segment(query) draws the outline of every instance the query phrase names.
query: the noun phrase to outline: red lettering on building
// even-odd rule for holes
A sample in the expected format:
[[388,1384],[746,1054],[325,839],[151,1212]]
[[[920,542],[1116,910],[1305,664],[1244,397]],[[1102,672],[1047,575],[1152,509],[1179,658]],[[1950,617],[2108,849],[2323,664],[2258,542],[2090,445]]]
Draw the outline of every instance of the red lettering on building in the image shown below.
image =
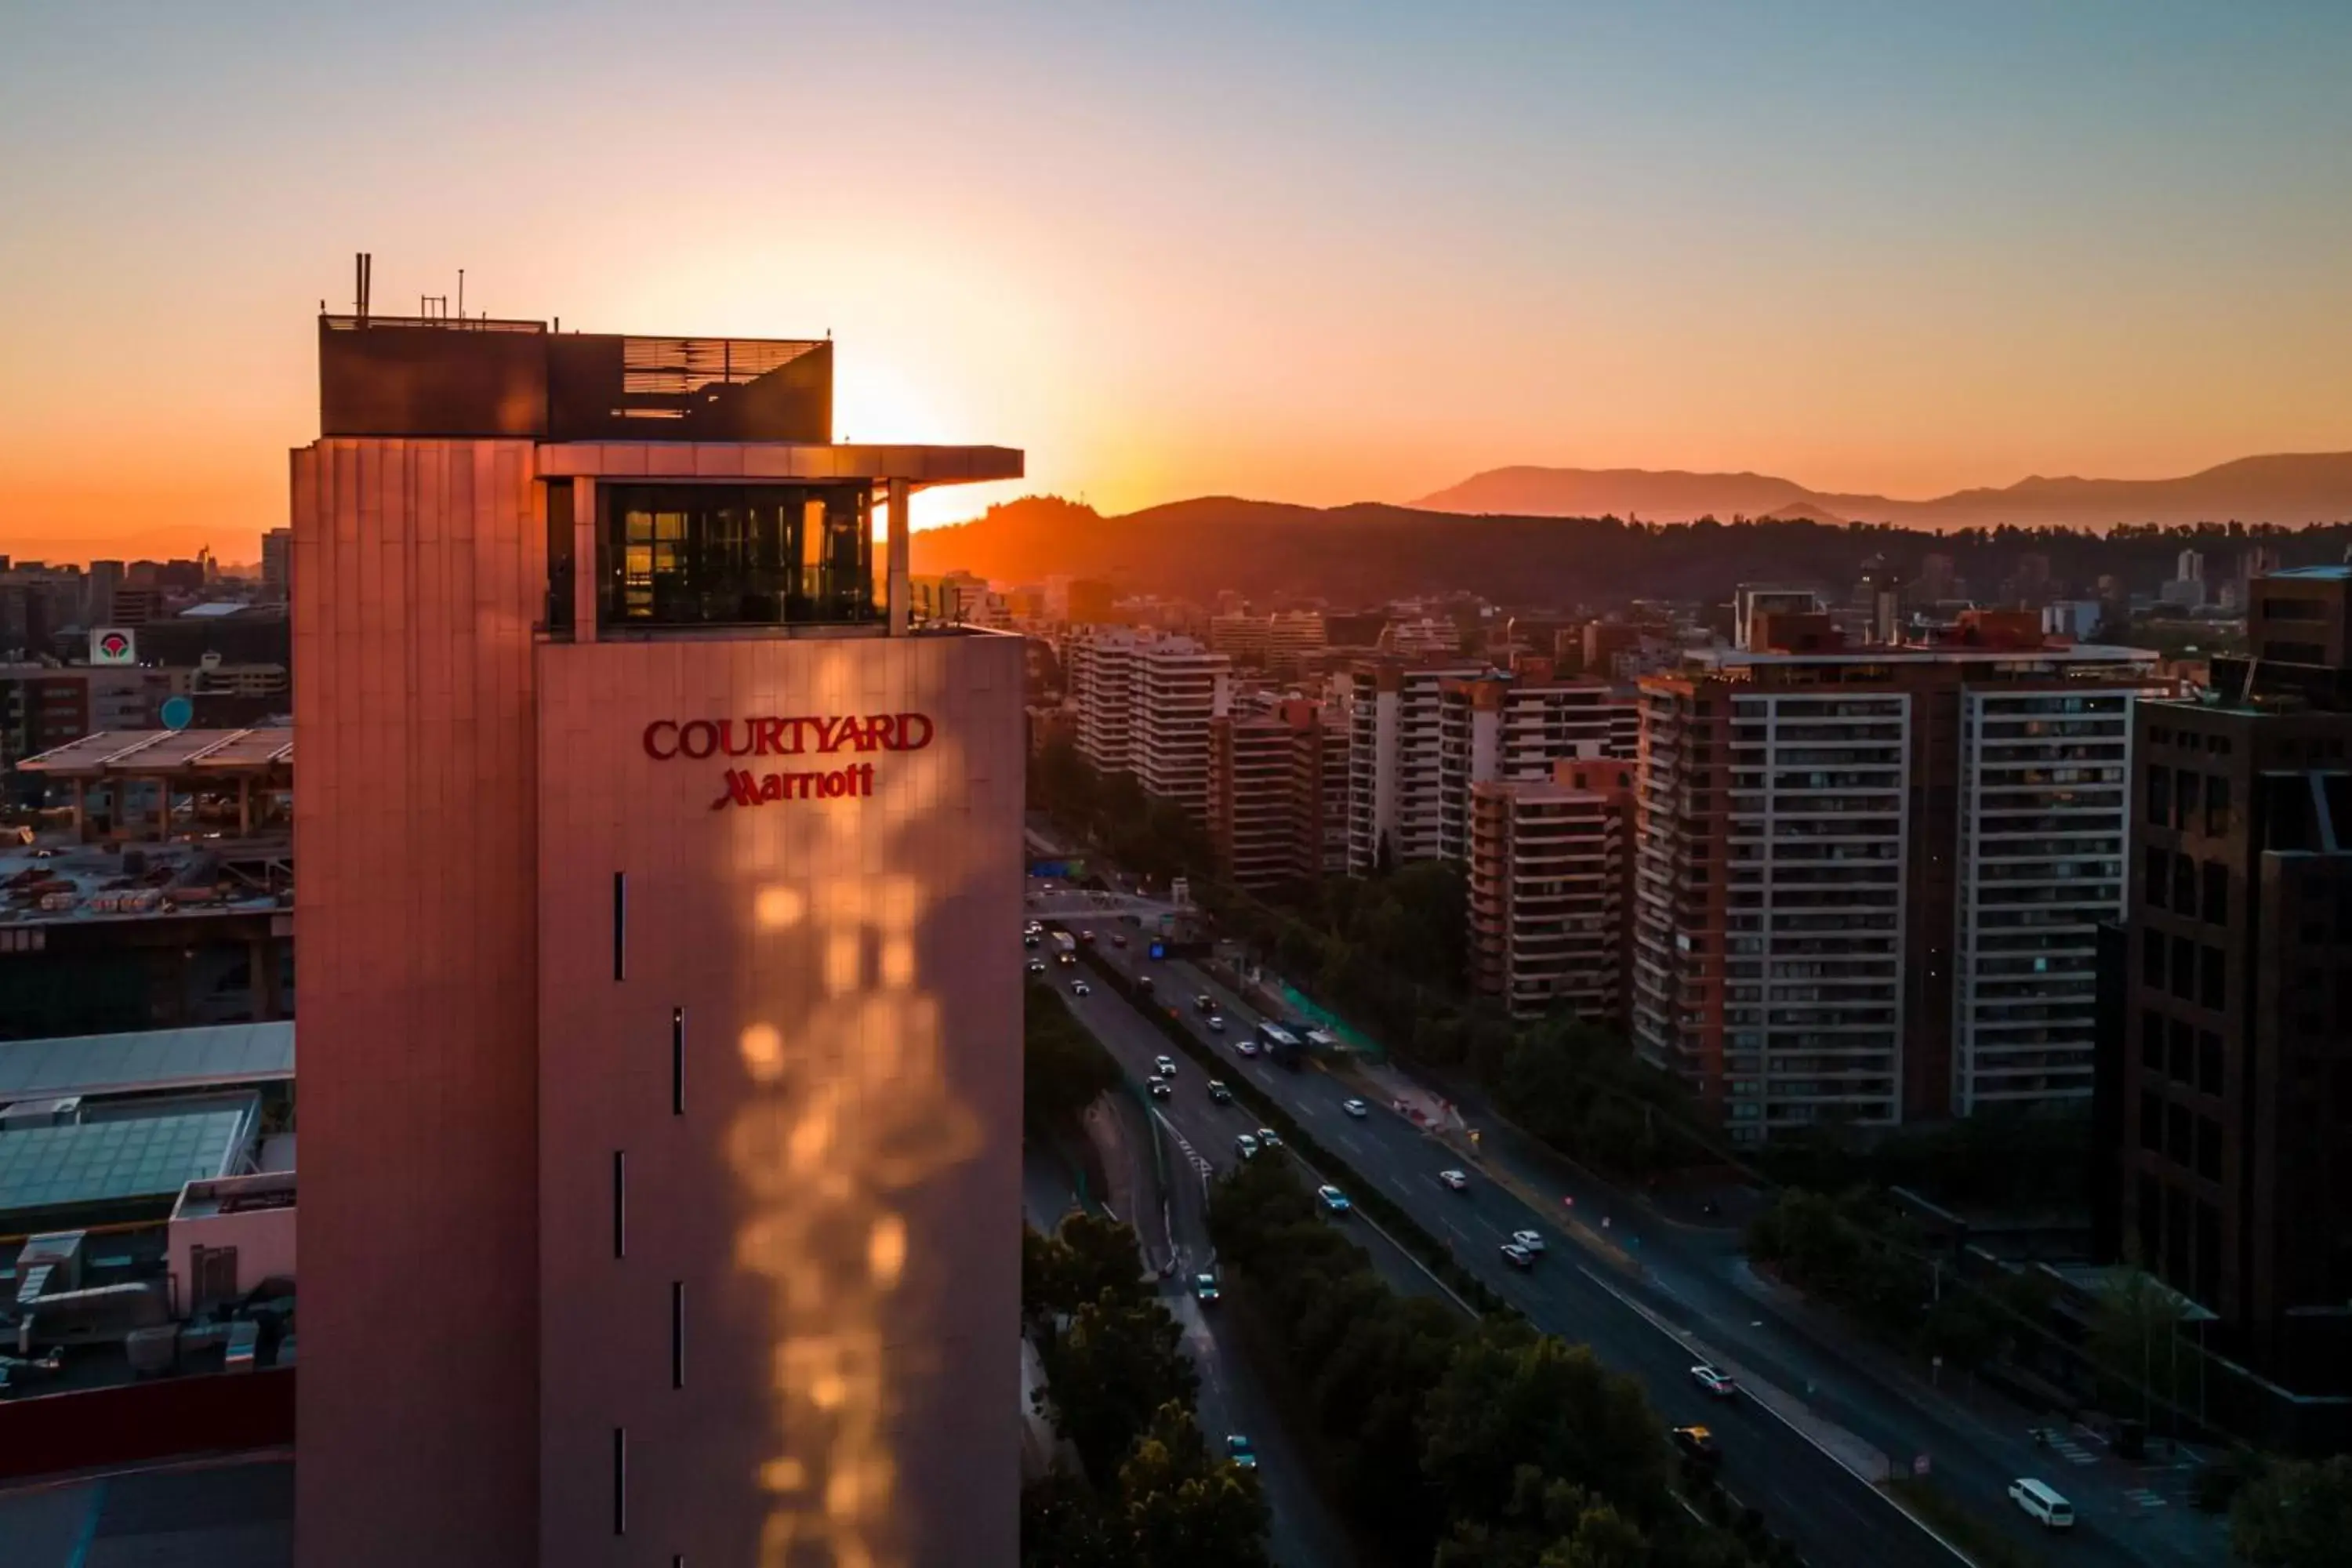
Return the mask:
[[[667,760],[677,755],[678,726],[673,721],[662,721],[648,724],[643,737],[644,748],[648,756],[656,760]],[[662,731],[667,731],[667,749],[663,749],[658,738]]]
[[870,797],[873,792],[874,765],[861,763],[836,770],[754,774],[746,769],[725,770],[725,791],[712,801],[710,809],[716,811],[731,805],[751,806],[780,801],[817,798]]

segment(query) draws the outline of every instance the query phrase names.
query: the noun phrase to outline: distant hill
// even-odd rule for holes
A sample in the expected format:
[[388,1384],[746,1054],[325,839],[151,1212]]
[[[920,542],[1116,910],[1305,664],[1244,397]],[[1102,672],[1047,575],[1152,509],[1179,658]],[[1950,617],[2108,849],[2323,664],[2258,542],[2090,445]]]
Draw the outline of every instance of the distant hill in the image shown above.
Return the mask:
[[1688,521],[1702,517],[1808,517],[1818,521],[1885,522],[1935,529],[2009,525],[2101,527],[2119,523],[2176,525],[2234,520],[2296,525],[2352,520],[2352,453],[2273,455],[2243,458],[2174,479],[2137,480],[2031,477],[2006,488],[1969,489],[1923,500],[1814,491],[1788,479],[1757,474],[1513,467],[1486,471],[1412,504],[1424,510],[1486,515],[1638,518],[1645,521]]
[[[1938,530],[1828,522],[1819,516],[1667,526],[1591,518],[1458,514],[1368,502],[1323,510],[1234,498],[1202,498],[1113,517],[1049,496],[1000,504],[974,522],[919,531],[912,539],[913,568],[925,574],[963,568],[1001,583],[1039,582],[1056,574],[1108,579],[1127,593],[1156,593],[1205,602],[1222,588],[1265,598],[1284,594],[1323,598],[1338,607],[1378,603],[1392,597],[1461,589],[1514,606],[1615,604],[1635,596],[1722,600],[1742,581],[1818,586],[1842,595],[1856,582],[1863,560],[1878,553],[1910,574],[1927,552],[1948,554],[1979,596],[1990,599],[2026,551],[2047,554],[2056,581],[2088,585],[2108,572],[2144,590],[2170,576],[2174,553],[2189,545],[2207,550],[2211,576],[2231,573],[2247,530],[2126,527],[2110,536],[2060,527]],[[2288,565],[2342,560],[2352,527],[2261,531]]]

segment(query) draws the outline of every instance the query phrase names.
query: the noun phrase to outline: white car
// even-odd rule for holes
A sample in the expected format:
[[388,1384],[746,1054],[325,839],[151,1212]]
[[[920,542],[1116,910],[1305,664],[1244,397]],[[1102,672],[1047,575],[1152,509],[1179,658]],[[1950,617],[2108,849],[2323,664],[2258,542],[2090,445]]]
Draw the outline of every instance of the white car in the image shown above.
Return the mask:
[[1512,1233],[1511,1241],[1531,1253],[1539,1254],[1545,1250],[1545,1242],[1540,1234],[1531,1230],[1522,1230]]
[[1205,1026],[1213,1033],[1224,1033],[1226,1026],[1223,1017],[1219,1015],[1212,1015],[1205,1021]]
[[1336,1215],[1345,1215],[1352,1209],[1352,1203],[1337,1185],[1326,1184],[1317,1188],[1317,1195],[1327,1211]]
[[1150,1094],[1155,1099],[1164,1099],[1172,1096],[1172,1082],[1165,1079],[1154,1079],[1149,1084]]
[[1515,1268],[1524,1270],[1532,1268],[1535,1255],[1516,1243],[1505,1243],[1500,1247],[1501,1257]]
[[1173,1058],[1164,1054],[1155,1058],[1155,1068],[1158,1073],[1164,1077],[1171,1077],[1177,1072],[1177,1065]]
[[1727,1398],[1738,1393],[1738,1385],[1730,1376],[1709,1364],[1701,1363],[1689,1369],[1691,1377],[1706,1394],[1717,1398]]
[[1469,1184],[1466,1173],[1457,1169],[1449,1169],[1439,1173],[1437,1179],[1450,1189],[1457,1192],[1465,1191]]
[[1086,981],[1076,981],[1072,984],[1072,994],[1076,996],[1084,997],[1091,994],[1091,987]]
[[1246,1160],[1253,1158],[1257,1154],[1261,1146],[1259,1141],[1251,1134],[1244,1133],[1237,1136],[1235,1140],[1235,1150],[1240,1158]]
[[1263,1147],[1271,1149],[1283,1147],[1282,1141],[1273,1129],[1261,1127],[1255,1131],[1257,1142]]
[[1253,1058],[1258,1054],[1260,1047],[1255,1038],[1246,1035],[1237,1039],[1235,1049],[1245,1058]]
[[1361,1120],[1369,1115],[1369,1108],[1366,1102],[1359,1099],[1350,1099],[1343,1101],[1342,1110],[1351,1117]]

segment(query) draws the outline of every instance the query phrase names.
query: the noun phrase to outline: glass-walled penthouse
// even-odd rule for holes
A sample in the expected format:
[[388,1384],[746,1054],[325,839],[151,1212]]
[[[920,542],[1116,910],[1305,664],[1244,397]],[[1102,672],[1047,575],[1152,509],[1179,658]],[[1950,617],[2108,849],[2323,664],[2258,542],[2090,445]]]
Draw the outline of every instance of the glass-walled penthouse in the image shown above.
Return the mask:
[[[861,625],[887,619],[887,592],[874,567],[874,487],[863,482],[747,484],[678,482],[600,484],[594,493],[594,597],[599,632],[605,636],[677,628]],[[551,627],[566,628],[572,599],[573,488],[559,483],[549,488]]]

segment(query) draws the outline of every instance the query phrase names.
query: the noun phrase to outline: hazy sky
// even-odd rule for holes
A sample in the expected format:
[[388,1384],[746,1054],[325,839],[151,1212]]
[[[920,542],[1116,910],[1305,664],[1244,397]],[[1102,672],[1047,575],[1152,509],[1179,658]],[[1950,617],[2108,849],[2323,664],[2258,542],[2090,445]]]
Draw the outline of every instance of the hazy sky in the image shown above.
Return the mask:
[[[1084,496],[1108,510],[1224,491],[1317,503],[1411,498],[1501,463],[1758,468],[1822,487],[1920,494],[2055,471],[2157,477],[2258,451],[2352,448],[2352,5],[2067,0],[1674,4],[56,4],[0,0],[0,544],[192,524],[236,557],[285,515],[285,450],[315,436],[314,311],[349,307],[352,251],[373,250],[379,310],[467,282],[467,306],[593,330],[835,336],[840,437],[1010,443],[1028,450],[1031,489]],[[935,521],[993,499],[972,490],[924,498]]]

